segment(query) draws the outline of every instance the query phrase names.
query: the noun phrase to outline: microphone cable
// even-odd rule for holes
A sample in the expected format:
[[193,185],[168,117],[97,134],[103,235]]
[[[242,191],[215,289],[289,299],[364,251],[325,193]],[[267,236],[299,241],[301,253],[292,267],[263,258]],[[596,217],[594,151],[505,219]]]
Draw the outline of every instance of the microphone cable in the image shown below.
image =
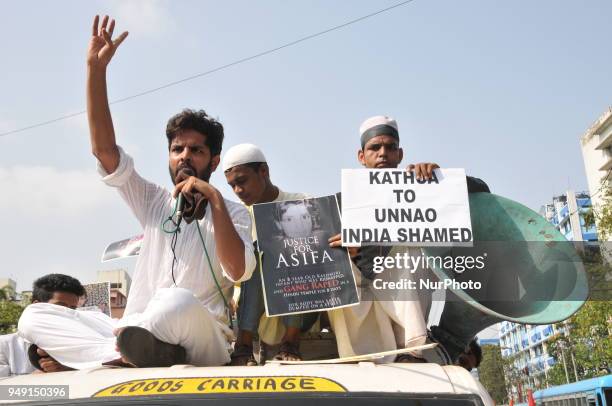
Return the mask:
[[[179,193],[179,197],[176,201],[174,206],[173,211],[167,219],[162,223],[161,228],[164,233],[168,234],[172,234],[171,244],[170,245],[173,256],[171,268],[171,274],[174,285],[177,286],[175,277],[174,272],[175,266],[178,261],[176,254],[176,247],[179,233],[181,232],[180,225],[182,221],[182,207],[179,208],[182,199],[184,205],[183,195]],[[166,228],[167,222],[171,222],[174,227],[173,229],[169,230]],[[176,214],[176,222],[174,219]]]
[[[176,256],[176,248],[178,237],[178,235],[181,231],[180,225],[182,221],[182,213],[184,202],[184,198],[181,192],[176,200],[172,213],[169,216],[161,225],[162,231],[167,234],[172,234],[172,238],[170,246],[173,256],[171,268],[171,274],[174,285],[178,287],[175,277],[174,270],[178,260]],[[208,251],[197,219],[195,221],[198,233],[207,261],[209,270],[214,281],[218,292],[222,298],[224,306],[227,312],[229,322],[229,326],[233,331],[233,324],[230,306],[223,292],[219,282],[214,272]],[[167,225],[171,221],[173,228],[168,230]]]

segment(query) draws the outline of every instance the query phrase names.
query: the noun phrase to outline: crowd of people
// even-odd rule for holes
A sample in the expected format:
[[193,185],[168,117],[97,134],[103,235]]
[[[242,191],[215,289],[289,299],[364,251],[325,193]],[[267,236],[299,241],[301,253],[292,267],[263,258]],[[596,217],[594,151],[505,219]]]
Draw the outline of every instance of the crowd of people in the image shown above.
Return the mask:
[[[104,365],[127,367],[160,367],[186,363],[198,366],[238,365],[251,366],[258,364],[252,347],[255,337],[269,337],[267,344],[280,344],[277,360],[301,361],[300,337],[322,317],[327,319],[336,339],[339,357],[345,357],[406,348],[406,353],[386,357],[378,362],[429,362],[452,363],[471,369],[479,365],[481,354],[475,340],[466,345],[464,353],[456,359],[440,356],[443,346],[433,354],[409,349],[432,341],[427,325],[432,300],[430,291],[415,291],[400,300],[362,300],[358,305],[329,311],[268,318],[264,314],[264,302],[255,233],[252,224],[253,204],[308,198],[305,193],[285,192],[271,181],[271,169],[261,149],[252,144],[240,144],[228,149],[221,160],[224,132],[222,124],[202,110],[184,110],[169,119],[166,129],[169,155],[169,169],[174,188],[172,192],[141,177],[136,170],[133,158],[117,144],[106,89],[107,67],[117,49],[127,37],[126,31],[113,40],[114,20],[94,18],[87,59],[87,107],[92,153],[96,157],[102,182],[117,190],[143,228],[144,237],[124,315],[121,319],[113,319],[101,312],[79,311],[76,307],[85,290],[80,282],[71,276],[55,274],[43,276],[33,284],[33,303],[26,307],[19,321],[17,334],[1,337],[0,347],[6,370],[12,374],[29,373],[35,369],[46,372],[89,368]],[[404,157],[397,122],[386,115],[366,119],[359,129],[358,163],[367,168],[399,168]],[[348,248],[357,285],[373,278],[372,263],[375,256],[401,254],[420,255],[420,248],[401,246]],[[208,179],[220,165],[240,204],[226,199]],[[432,162],[406,166],[418,178],[430,178],[438,165]],[[180,209],[182,223],[170,223],[181,231],[168,230],[168,218],[177,208],[179,197],[186,203]],[[489,191],[483,181],[468,177],[468,191]],[[235,286],[241,286],[237,312],[233,316],[229,302]],[[328,241],[331,247],[343,250],[339,233]],[[234,317],[237,321],[237,336],[231,326]],[[413,275],[426,275],[430,270],[423,269]],[[385,277],[399,274],[390,270]]]

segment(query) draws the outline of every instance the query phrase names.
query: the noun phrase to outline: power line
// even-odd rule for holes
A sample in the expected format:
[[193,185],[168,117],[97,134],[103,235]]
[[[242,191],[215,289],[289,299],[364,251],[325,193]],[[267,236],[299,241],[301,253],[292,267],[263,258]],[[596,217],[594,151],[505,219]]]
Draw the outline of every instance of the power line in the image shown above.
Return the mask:
[[[228,68],[277,52],[281,50],[329,33],[346,27],[410,3],[415,0],[406,0],[383,9],[371,13],[336,26],[317,32],[268,50],[246,57],[237,60],[210,70],[181,79],[135,94],[112,101],[108,104],[117,104],[139,97],[146,95],[198,78],[209,75]],[[86,109],[78,112],[67,114],[53,119],[8,131],[0,134],[0,136],[4,136],[43,126],[81,115],[86,113]]]

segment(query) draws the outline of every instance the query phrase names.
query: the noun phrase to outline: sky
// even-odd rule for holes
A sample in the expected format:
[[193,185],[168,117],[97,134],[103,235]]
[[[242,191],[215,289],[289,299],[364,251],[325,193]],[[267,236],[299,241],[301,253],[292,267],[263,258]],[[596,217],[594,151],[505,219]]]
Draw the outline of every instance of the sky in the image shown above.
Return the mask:
[[[385,114],[398,119],[405,164],[427,161],[449,168],[465,168],[468,174],[484,179],[494,193],[516,200],[536,210],[566,189],[587,190],[579,137],[611,105],[612,55],[607,51],[612,3],[604,0],[562,1],[415,0],[405,5],[344,28],[245,63],[111,106],[118,142],[134,158],[138,172],[146,178],[170,188],[165,131],[166,119],[186,107],[204,109],[225,124],[225,148],[244,142],[259,144],[268,158],[273,182],[286,191],[325,195],[340,191],[340,169],[358,167],[359,123],[372,115]],[[130,31],[108,69],[109,98],[120,99],[219,67],[396,4],[400,1],[289,1],[63,1],[45,2],[1,1],[4,18],[0,28],[2,55],[0,66],[0,134],[81,111],[85,108],[85,55],[94,14],[109,14],[117,20],[116,32]],[[78,116],[17,133],[0,136],[0,186],[1,276],[16,279],[18,291],[28,289],[35,278],[50,272],[68,273],[86,282],[94,281],[96,270],[134,267],[133,258],[101,264],[101,253],[108,243],[141,233],[138,224],[116,192],[100,182],[89,146],[86,116]],[[219,170],[210,180],[228,199],[236,200]]]

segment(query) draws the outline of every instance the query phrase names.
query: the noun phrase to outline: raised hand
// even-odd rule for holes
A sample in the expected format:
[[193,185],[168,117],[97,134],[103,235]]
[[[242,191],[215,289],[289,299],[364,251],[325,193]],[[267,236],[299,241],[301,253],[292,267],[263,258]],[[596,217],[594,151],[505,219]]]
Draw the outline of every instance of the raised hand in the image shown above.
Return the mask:
[[108,16],[104,16],[100,28],[98,28],[99,22],[99,16],[96,15],[93,22],[92,31],[92,35],[87,54],[87,62],[89,66],[104,68],[107,66],[119,46],[125,39],[128,35],[127,30],[121,34],[114,40],[112,38],[115,25],[115,19],[110,20],[110,25]]

